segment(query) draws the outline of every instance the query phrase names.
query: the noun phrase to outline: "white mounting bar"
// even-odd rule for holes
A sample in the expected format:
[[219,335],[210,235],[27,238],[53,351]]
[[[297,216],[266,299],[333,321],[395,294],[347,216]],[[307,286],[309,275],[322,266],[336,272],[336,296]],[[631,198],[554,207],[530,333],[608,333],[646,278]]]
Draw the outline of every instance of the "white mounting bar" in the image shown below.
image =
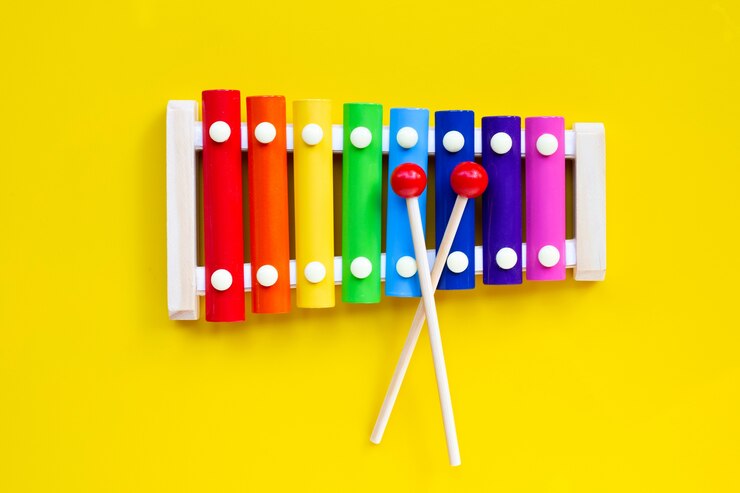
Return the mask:
[[[338,153],[343,152],[343,125],[332,125],[332,146],[333,152]],[[572,129],[565,132],[565,152],[566,158],[575,158],[575,133]],[[202,150],[202,141],[203,135],[202,126],[202,122],[197,121],[194,130],[195,150]],[[288,152],[292,152],[294,148],[294,130],[292,124],[286,124],[286,142]],[[474,133],[474,151],[477,156],[481,154],[482,139],[480,128],[475,128]],[[382,151],[387,154],[389,147],[389,126],[383,126],[382,133]],[[246,123],[241,123],[241,147],[245,152],[248,148],[248,136]],[[428,142],[429,154],[435,154],[435,140],[434,127],[430,127],[429,130]],[[525,131],[521,130],[521,155],[524,156],[525,152]]]
[[[205,268],[197,265],[197,231],[196,152],[202,149],[202,124],[198,119],[198,102],[185,100],[173,100],[168,103],[167,114],[167,233],[168,255],[168,306],[170,319],[195,320],[199,317],[199,296],[203,295],[205,288]],[[606,268],[605,141],[604,125],[599,123],[576,123],[565,135],[565,156],[574,159],[574,212],[575,238],[566,241],[566,267],[574,269],[574,278],[579,281],[596,281],[604,279]],[[343,147],[343,125],[332,125],[332,146],[334,152],[341,152]],[[482,273],[483,247],[477,246],[475,250],[475,274]],[[251,290],[251,264],[244,263],[245,292]],[[481,129],[475,129],[474,149],[477,156],[481,153]],[[335,257],[335,284],[341,284],[341,257]],[[287,125],[287,149],[293,151],[293,125]],[[383,129],[382,142],[383,151],[388,152],[389,129],[386,125]],[[290,260],[290,285],[295,287],[296,277],[295,260]],[[247,150],[246,124],[241,123],[242,150]],[[434,128],[429,128],[429,153],[434,154]],[[381,277],[385,277],[385,255],[381,257]],[[429,262],[433,263],[435,251],[428,250]],[[522,261],[526,260],[526,244],[523,244]],[[524,156],[524,130],[522,130],[522,156]]]
[[[576,262],[576,243],[574,239],[566,240],[566,268],[575,268]],[[205,267],[198,266],[196,272],[196,282],[198,295],[204,295],[205,291]],[[475,269],[475,275],[482,275],[483,269],[483,251],[482,246],[476,246],[474,255]],[[334,256],[334,282],[337,286],[342,284],[342,256]],[[244,267],[244,287],[245,291],[251,291],[251,264],[245,262]],[[295,288],[297,276],[296,264],[296,260],[290,260],[290,282],[291,288]],[[385,281],[386,269],[386,258],[385,253],[381,253],[380,270],[381,281]],[[436,250],[427,250],[427,254],[430,266],[434,264],[436,254]],[[526,243],[522,243],[522,264],[523,270],[526,270]]]

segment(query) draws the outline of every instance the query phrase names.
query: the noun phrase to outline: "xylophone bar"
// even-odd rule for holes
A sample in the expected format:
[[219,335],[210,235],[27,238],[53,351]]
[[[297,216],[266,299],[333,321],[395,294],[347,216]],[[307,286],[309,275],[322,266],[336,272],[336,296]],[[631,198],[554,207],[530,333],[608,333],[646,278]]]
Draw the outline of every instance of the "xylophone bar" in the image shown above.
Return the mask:
[[521,119],[517,116],[491,116],[482,118],[482,127],[483,137],[492,145],[483,147],[482,163],[488,174],[489,182],[482,198],[482,223],[483,243],[487,245],[484,257],[484,265],[483,280],[484,284],[502,285],[522,284],[521,254],[520,247],[523,241],[522,232],[522,192],[521,155],[513,150],[520,147],[520,139]]
[[206,320],[224,322],[245,320],[244,296],[239,287],[243,284],[241,267],[244,261],[243,249],[242,182],[242,156],[239,143],[239,134],[241,114],[241,100],[239,90],[211,90],[203,92],[204,149],[203,154],[203,187],[204,251],[206,275],[210,281],[206,290]]
[[[385,295],[397,297],[418,297],[422,295],[419,274],[415,257],[415,247],[410,226],[409,208],[406,199],[393,192],[391,178],[396,168],[406,163],[412,163],[420,167],[424,173],[428,172],[428,144],[429,110],[422,108],[392,108],[389,113],[390,120],[389,133],[395,137],[389,141],[387,172],[388,178],[387,182],[386,237],[385,247],[386,261],[396,268],[386,270],[385,285]],[[426,211],[427,191],[425,188],[416,199],[420,210]],[[422,231],[426,230],[426,213],[420,217]]]
[[[570,239],[566,241],[566,267],[576,269],[576,239]],[[483,247],[479,245],[475,247],[474,255],[475,263],[475,274],[480,276],[483,272]],[[341,256],[334,256],[334,285],[342,285],[342,270],[343,260]],[[204,267],[200,266],[196,268],[196,283],[198,295],[203,295],[205,287],[205,272]],[[251,265],[247,262],[244,266],[245,292],[251,291]],[[296,270],[296,260],[290,260],[290,286],[295,289],[297,279]],[[381,280],[384,281],[386,273],[386,258],[385,253],[381,254],[380,271]],[[523,270],[526,270],[526,243],[522,243],[522,258]],[[428,250],[427,255],[431,266],[434,262],[436,254],[435,250]]]
[[381,215],[383,179],[381,140],[372,136],[381,134],[382,124],[382,105],[371,103],[345,103],[343,120],[352,131],[345,133],[345,152],[343,156],[342,175],[342,252],[347,261],[343,263],[342,277],[345,281],[342,291],[342,301],[354,303],[378,303],[381,298],[380,266],[382,227],[382,219]]
[[290,311],[290,287],[287,281],[290,256],[289,243],[290,239],[287,154],[285,143],[285,98],[281,96],[247,97],[247,116],[250,142],[254,145],[248,155],[248,198],[250,206],[250,248],[251,262],[255,267],[252,273],[252,312],[257,313],[285,313]]
[[566,165],[562,145],[564,137],[564,119],[560,117],[533,117],[525,119],[525,126],[527,133],[525,163],[526,224],[527,240],[530,248],[528,261],[532,267],[527,274],[527,280],[565,280],[564,244],[566,236]]
[[294,118],[301,133],[301,138],[294,154],[294,188],[296,256],[297,266],[303,274],[297,284],[296,306],[304,308],[322,308],[333,307],[335,303],[335,293],[331,281],[334,277],[332,259],[334,255],[333,242],[333,173],[332,150],[328,136],[331,123],[331,102],[327,100],[298,100],[293,102]]
[[[451,179],[452,172],[459,163],[474,160],[474,125],[474,112],[467,110],[449,110],[435,112],[435,145],[438,150],[435,154],[435,225],[436,247],[439,248],[458,195],[452,188]],[[475,201],[470,199],[467,203],[447,259],[437,286],[437,290],[448,290],[471,289],[475,288],[475,274],[470,265],[470,257],[474,255],[476,222],[475,221]]]
[[[336,124],[332,126],[332,149],[334,153],[341,153],[343,150],[343,125]],[[565,157],[570,159],[575,158],[576,150],[576,145],[575,130],[565,130]],[[474,154],[480,157],[482,150],[481,128],[474,128]],[[294,151],[294,132],[292,124],[287,124],[286,133],[286,143],[288,152]],[[195,150],[202,150],[202,129],[201,122],[196,121],[194,130],[195,134]],[[383,126],[382,133],[382,151],[387,154],[389,147],[389,126]],[[435,127],[429,127],[428,153],[435,154]],[[248,136],[246,124],[242,122],[242,135],[241,146],[243,151],[248,150],[247,136]],[[521,155],[525,156],[525,130],[521,129]],[[595,124],[600,126],[603,130],[603,125]],[[583,125],[593,125],[591,124],[580,124]]]

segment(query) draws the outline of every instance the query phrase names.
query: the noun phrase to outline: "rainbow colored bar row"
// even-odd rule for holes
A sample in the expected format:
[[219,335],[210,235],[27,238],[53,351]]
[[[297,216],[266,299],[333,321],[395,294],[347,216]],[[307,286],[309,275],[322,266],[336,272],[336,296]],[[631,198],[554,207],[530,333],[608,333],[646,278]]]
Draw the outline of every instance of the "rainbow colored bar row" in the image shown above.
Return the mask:
[[[244,320],[243,238],[241,174],[241,99],[238,91],[222,90],[203,92],[203,163],[206,320],[215,321]],[[281,96],[247,97],[247,114],[252,294],[252,310],[257,313],[278,313],[290,310],[288,195],[285,98]],[[302,100],[294,102],[294,179],[297,307],[313,308],[334,306],[333,183],[331,106],[328,100]],[[382,105],[367,103],[344,104],[342,203],[342,301],[353,303],[378,303],[381,298]],[[482,122],[482,163],[489,174],[489,188],[483,197],[483,281],[487,284],[517,284],[522,282],[522,257],[521,122],[519,117],[483,117]],[[527,278],[531,280],[560,280],[565,278],[565,137],[563,117],[538,117],[525,119],[526,172]],[[435,113],[435,231],[438,246],[456,198],[450,184],[450,174],[457,163],[474,160],[474,113],[470,111],[440,111]],[[386,234],[386,296],[421,296],[405,202],[388,187]],[[428,169],[429,110],[396,108],[390,110],[388,176],[402,163],[411,162]],[[468,203],[438,289],[472,289],[475,284],[475,207]],[[425,192],[419,199],[423,212],[426,202]]]

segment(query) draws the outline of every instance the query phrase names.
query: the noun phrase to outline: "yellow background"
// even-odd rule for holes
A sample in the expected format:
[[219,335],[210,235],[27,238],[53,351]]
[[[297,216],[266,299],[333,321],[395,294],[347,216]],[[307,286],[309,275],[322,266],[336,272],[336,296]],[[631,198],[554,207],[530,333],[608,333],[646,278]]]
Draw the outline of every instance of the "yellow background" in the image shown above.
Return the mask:
[[[15,2],[4,5],[0,33],[3,100],[0,268],[0,491],[298,491],[727,492],[740,490],[740,330],[737,326],[738,172],[740,9],[736,1],[650,1],[323,2],[137,2]],[[603,121],[607,128],[609,269],[605,283],[529,283],[519,287],[479,287],[473,292],[440,293],[438,300],[464,466],[448,468],[428,342],[423,337],[381,446],[367,440],[413,312],[414,301],[386,299],[380,306],[345,306],[319,311],[297,310],[286,316],[252,316],[243,326],[172,322],[167,319],[165,228],[165,107],[168,99],[198,99],[202,88],[239,88],[243,95],[269,93],[334,99],[333,122],[341,123],[341,102],[369,99],[390,106],[474,109],[477,114],[563,114],[568,122]]]

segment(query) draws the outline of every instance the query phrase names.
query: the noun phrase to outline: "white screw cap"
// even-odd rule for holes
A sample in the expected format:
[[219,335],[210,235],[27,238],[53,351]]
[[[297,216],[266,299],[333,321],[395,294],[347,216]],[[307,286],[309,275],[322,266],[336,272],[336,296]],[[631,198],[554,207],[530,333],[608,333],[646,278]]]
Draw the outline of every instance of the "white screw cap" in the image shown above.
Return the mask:
[[411,278],[416,274],[417,270],[417,266],[415,258],[410,256],[403,256],[397,261],[396,266],[396,270],[399,275],[404,278]]
[[224,291],[230,288],[233,282],[233,278],[231,274],[228,270],[224,269],[218,269],[212,273],[210,281],[213,288],[219,291]]
[[469,264],[469,260],[467,256],[464,252],[459,251],[455,251],[450,253],[447,258],[447,266],[450,271],[457,274],[464,272],[467,268]]
[[316,261],[312,261],[307,264],[304,270],[304,274],[306,279],[311,283],[315,284],[323,281],[326,276],[326,269],[324,265],[320,262]]
[[228,140],[231,134],[231,130],[229,126],[226,122],[222,121],[215,121],[209,128],[209,136],[213,141],[218,143],[222,143]]
[[507,270],[511,269],[516,266],[518,261],[518,257],[517,253],[513,248],[505,247],[500,249],[497,253],[495,258],[497,266],[503,270]]
[[353,129],[350,134],[350,141],[354,147],[359,149],[363,149],[369,146],[372,141],[372,134],[370,130],[366,127],[359,126]]
[[269,264],[265,264],[258,269],[256,273],[256,277],[257,281],[260,285],[264,287],[268,287],[272,286],[277,282],[278,278],[278,273],[277,269],[273,266]]
[[303,127],[301,135],[304,142],[308,145],[312,146],[316,145],[322,141],[323,137],[323,129],[318,124],[310,123]]
[[447,151],[451,153],[455,153],[461,150],[464,146],[465,142],[465,137],[458,131],[454,130],[446,133],[443,138],[443,146]]
[[491,137],[490,143],[491,149],[497,154],[502,155],[507,153],[511,150],[513,143],[512,139],[510,135],[504,132],[498,132]]
[[557,151],[558,147],[558,142],[557,138],[553,135],[548,133],[543,134],[537,139],[536,146],[539,153],[544,156],[551,156]]
[[276,128],[272,123],[268,122],[261,122],[255,127],[254,131],[254,135],[257,141],[263,144],[267,144],[272,142],[276,136]]
[[398,145],[403,148],[408,149],[413,148],[417,144],[418,140],[418,133],[414,128],[406,126],[408,127],[403,127],[397,132],[396,138]]
[[538,255],[538,259],[541,265],[549,268],[557,265],[560,259],[560,253],[556,247],[552,245],[546,245],[539,250]]
[[351,261],[350,270],[353,276],[359,279],[364,279],[368,277],[372,272],[372,262],[368,258],[364,257],[358,257]]

